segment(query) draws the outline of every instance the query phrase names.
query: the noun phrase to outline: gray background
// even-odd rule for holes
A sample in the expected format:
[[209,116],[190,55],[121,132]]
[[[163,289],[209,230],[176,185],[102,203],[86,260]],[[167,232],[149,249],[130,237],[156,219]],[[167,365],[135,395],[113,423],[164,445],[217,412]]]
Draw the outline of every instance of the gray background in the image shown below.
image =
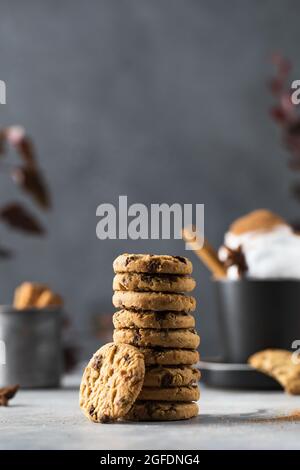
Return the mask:
[[[224,231],[234,218],[256,207],[268,207],[289,218],[300,216],[300,207],[289,196],[289,185],[293,177],[286,168],[286,155],[280,144],[279,133],[267,114],[271,101],[265,83],[273,71],[268,59],[273,50],[281,50],[294,61],[294,78],[300,78],[299,21],[300,5],[298,1],[222,0],[47,0],[0,0],[0,78],[7,82],[7,105],[0,107],[1,125],[22,123],[35,139],[42,166],[45,170],[53,192],[55,205],[53,212],[43,219],[49,230],[48,238],[41,240],[21,237],[1,227],[1,241],[17,249],[15,260],[1,263],[1,303],[10,302],[14,287],[23,280],[45,281],[64,295],[73,323],[72,337],[81,343],[83,356],[90,354],[99,342],[92,325],[97,313],[111,313],[112,260],[122,251],[186,254],[182,241],[98,241],[95,234],[97,205],[103,202],[116,203],[120,194],[128,195],[129,203],[205,203],[206,236],[216,247],[221,243]],[[219,347],[213,292],[208,273],[191,254],[198,283],[197,291],[199,328],[202,339],[202,355],[218,353]],[[4,174],[0,173],[0,196],[3,201],[21,197]]]

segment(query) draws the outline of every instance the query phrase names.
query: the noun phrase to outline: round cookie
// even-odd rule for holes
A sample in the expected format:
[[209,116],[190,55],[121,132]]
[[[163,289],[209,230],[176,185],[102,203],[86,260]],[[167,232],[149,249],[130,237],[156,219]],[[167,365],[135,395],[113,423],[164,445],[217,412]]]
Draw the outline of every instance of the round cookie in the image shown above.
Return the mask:
[[114,342],[119,344],[122,343],[140,347],[153,347],[158,346],[168,348],[175,348],[196,349],[200,343],[200,338],[194,329],[176,329],[170,330],[146,329],[125,328],[121,329],[115,329],[113,335]]
[[199,409],[197,403],[192,402],[190,403],[167,402],[151,401],[142,401],[140,402],[135,402],[129,413],[126,415],[125,419],[131,421],[168,421],[189,419],[198,415]]
[[147,367],[145,373],[144,383],[143,387],[154,387],[159,388],[188,386],[197,384],[200,378],[200,371],[196,368],[185,366],[178,366],[161,366]]
[[142,273],[117,273],[113,280],[113,290],[118,291],[118,290],[125,291],[142,291],[165,292],[172,292],[176,293],[185,292],[190,292],[195,288],[196,284],[195,280],[189,276],[182,276],[167,274],[154,275]]
[[144,273],[151,273],[149,274],[157,273],[187,275],[192,273],[193,265],[187,258],[179,256],[143,254],[128,254],[126,253],[119,256],[114,260],[113,267],[115,273],[131,272]]
[[157,365],[165,365],[163,366],[172,365],[190,365],[195,364],[200,360],[199,352],[195,350],[185,349],[170,349],[155,347],[157,348],[139,348],[140,352],[143,354],[146,366]]
[[132,310],[127,310],[123,309],[116,312],[113,316],[113,324],[116,329],[125,328],[141,328],[164,329],[189,328],[195,328],[195,319],[193,315],[185,312],[168,312],[146,311],[137,312]]
[[129,411],[141,390],[143,384],[145,369],[143,354],[137,349],[129,345],[109,343],[99,349],[93,356],[89,362],[84,372],[80,388],[80,397],[79,401],[81,409],[90,420],[96,422],[105,422],[122,417]]
[[121,291],[116,291],[113,296],[113,305],[118,308],[123,308],[131,310],[146,310],[167,311],[165,310],[190,312],[194,311],[196,307],[196,301],[194,297],[180,294],[145,292]]
[[143,400],[172,401],[178,401],[176,402],[185,401],[197,401],[200,397],[200,391],[198,386],[182,386],[184,387],[163,388],[159,388],[143,387],[138,397],[138,401]]

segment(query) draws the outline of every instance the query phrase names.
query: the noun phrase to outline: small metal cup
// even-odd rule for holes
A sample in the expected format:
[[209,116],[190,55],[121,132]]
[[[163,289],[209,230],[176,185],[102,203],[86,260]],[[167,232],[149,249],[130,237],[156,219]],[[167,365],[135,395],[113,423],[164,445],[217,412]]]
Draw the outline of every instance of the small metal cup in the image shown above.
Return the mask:
[[252,280],[244,279],[235,281],[225,280],[215,281],[218,306],[218,317],[224,357],[224,362],[245,363],[251,354],[267,348],[280,348],[290,350],[294,340],[300,340],[300,280]]
[[17,310],[10,306],[0,306],[0,386],[5,386],[13,384],[18,384],[24,388],[37,388],[41,387],[50,388],[59,386],[62,372],[62,346],[61,341],[62,319],[62,312],[60,308],[52,307],[42,309],[30,308],[23,310]]

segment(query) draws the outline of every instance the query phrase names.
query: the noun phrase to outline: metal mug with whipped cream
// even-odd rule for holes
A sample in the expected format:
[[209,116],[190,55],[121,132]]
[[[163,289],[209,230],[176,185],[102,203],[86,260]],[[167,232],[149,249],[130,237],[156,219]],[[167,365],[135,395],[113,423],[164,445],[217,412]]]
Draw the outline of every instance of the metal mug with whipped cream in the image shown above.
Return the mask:
[[268,348],[281,348],[291,350],[293,342],[300,338],[300,236],[295,233],[290,225],[280,217],[267,210],[262,209],[250,213],[234,222],[230,227],[224,238],[224,245],[219,249],[218,256],[225,269],[226,276],[215,280],[218,305],[218,314],[224,358],[227,362],[247,362],[248,357],[255,352]]
[[[219,250],[219,258],[225,265],[228,264],[227,275],[228,279],[238,279],[242,274],[249,278],[264,279],[300,279],[300,236],[293,231],[292,227],[279,216],[267,210],[261,209],[253,212],[239,219],[231,225],[224,238],[224,244]],[[239,272],[239,262],[234,263],[234,254],[239,251],[243,255],[246,265],[243,273]]]

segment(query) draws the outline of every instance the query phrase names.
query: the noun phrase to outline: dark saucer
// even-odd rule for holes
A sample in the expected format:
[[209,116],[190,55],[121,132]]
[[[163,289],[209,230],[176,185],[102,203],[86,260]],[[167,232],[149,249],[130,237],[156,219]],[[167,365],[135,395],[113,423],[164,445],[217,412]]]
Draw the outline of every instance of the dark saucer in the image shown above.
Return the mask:
[[222,388],[252,390],[282,390],[282,387],[273,379],[253,369],[248,364],[238,364],[222,362],[220,358],[207,358],[209,359],[201,360],[198,364],[199,368],[201,371],[201,381],[208,386]]

